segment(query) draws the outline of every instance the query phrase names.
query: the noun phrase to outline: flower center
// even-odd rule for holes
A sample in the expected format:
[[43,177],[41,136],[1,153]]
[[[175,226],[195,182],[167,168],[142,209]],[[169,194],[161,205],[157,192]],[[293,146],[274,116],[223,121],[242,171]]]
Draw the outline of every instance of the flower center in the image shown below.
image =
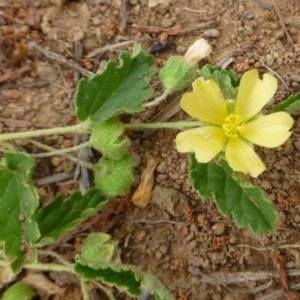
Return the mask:
[[242,116],[235,114],[232,113],[225,118],[225,122],[222,126],[222,128],[225,132],[225,135],[229,137],[230,138],[237,138],[239,132],[243,132],[245,130],[246,126],[244,122],[243,123],[244,118]]

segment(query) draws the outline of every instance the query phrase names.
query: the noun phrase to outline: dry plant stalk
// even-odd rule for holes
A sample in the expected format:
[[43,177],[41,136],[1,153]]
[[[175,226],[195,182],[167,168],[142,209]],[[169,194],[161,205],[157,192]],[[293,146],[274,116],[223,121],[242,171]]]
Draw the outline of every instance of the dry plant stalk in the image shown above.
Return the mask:
[[132,201],[136,206],[141,207],[146,207],[148,203],[149,203],[152,196],[152,192],[154,184],[154,176],[153,174],[156,167],[158,163],[155,159],[152,158],[148,159],[148,160],[146,169],[142,172],[141,179],[141,181],[137,189],[133,195],[132,200]]
[[273,250],[270,252],[270,256],[275,267],[278,273],[284,288],[286,294],[285,294],[288,300],[295,300],[295,299],[290,289],[290,284],[287,277],[284,269],[279,255],[277,251]]

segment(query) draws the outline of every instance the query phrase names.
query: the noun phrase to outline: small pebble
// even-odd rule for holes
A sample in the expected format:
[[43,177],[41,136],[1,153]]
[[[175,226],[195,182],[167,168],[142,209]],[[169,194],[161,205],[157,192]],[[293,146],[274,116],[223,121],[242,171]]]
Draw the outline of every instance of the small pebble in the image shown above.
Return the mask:
[[243,13],[242,17],[242,21],[249,21],[254,19],[255,17],[254,13],[253,13],[250,11],[245,10]]
[[220,33],[220,31],[216,29],[208,29],[204,31],[203,35],[206,37],[219,37]]
[[268,65],[270,68],[272,66],[274,62],[274,58],[273,55],[269,54],[268,53],[265,57],[266,65]]
[[204,264],[204,259],[202,257],[198,256],[197,257],[193,257],[193,258],[189,260],[189,265],[190,265],[194,267],[198,267],[202,266],[203,262]]
[[270,182],[266,180],[263,180],[261,184],[261,186],[263,189],[270,190],[272,189],[272,186]]
[[233,244],[237,242],[237,237],[235,236],[231,236],[229,240],[230,244]]
[[159,249],[162,254],[166,254],[168,251],[168,245],[161,245]]
[[178,45],[176,49],[176,53],[181,55],[185,54],[185,53],[187,49],[187,48],[181,45]]
[[167,168],[167,164],[166,161],[162,161],[156,168],[156,171],[160,173],[166,173]]
[[213,230],[215,235],[222,235],[224,232],[225,228],[225,224],[223,223],[215,223],[212,227]]
[[165,28],[169,28],[172,27],[174,23],[172,19],[163,19],[161,22],[161,26]]
[[290,75],[292,76],[290,77],[292,81],[294,81],[300,83],[300,75],[296,74],[292,74],[294,75]]
[[163,255],[160,251],[156,251],[155,254],[155,255],[157,259],[161,259]]
[[298,214],[296,214],[294,218],[294,221],[297,223],[299,223],[300,219],[300,215]]
[[287,269],[291,269],[295,267],[295,262],[294,261],[290,261],[286,263],[286,267]]

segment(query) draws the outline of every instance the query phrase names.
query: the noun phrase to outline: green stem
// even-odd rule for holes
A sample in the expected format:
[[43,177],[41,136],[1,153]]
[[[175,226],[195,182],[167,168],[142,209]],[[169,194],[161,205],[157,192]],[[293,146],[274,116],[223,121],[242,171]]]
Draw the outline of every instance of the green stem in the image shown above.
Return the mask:
[[100,283],[95,280],[93,280],[92,283],[94,284],[106,294],[109,299],[110,300],[115,300],[115,298],[111,290],[110,290]]
[[90,300],[90,297],[89,290],[87,282],[82,279],[80,279],[82,293],[83,295],[83,300]]
[[[76,273],[74,270],[74,265],[71,264],[67,266],[65,265],[58,264],[54,264],[32,263],[28,263],[23,265],[23,267],[27,269],[41,270],[48,271],[56,271],[65,272],[69,272],[76,275]],[[1,264],[1,260],[0,262]]]
[[154,100],[143,105],[145,107],[149,107],[158,105],[159,103],[166,99],[166,97],[170,94],[172,93],[168,90],[165,90],[163,94]]
[[[48,150],[49,149],[51,152],[45,153],[32,154],[32,156],[41,158],[44,157],[48,157],[58,155],[62,155],[70,152],[74,152],[84,148],[91,147],[91,142],[89,141],[83,143],[69,148],[63,149],[56,149],[51,147],[52,149],[51,151],[49,148],[47,149],[43,148],[46,150]],[[32,140],[28,140],[38,146],[36,142]]]
[[[52,147],[45,145],[42,143],[30,139],[28,141],[45,150],[51,152],[49,153],[35,154],[31,154],[31,156],[36,158],[39,157],[44,157],[48,156],[59,155],[64,157],[76,163],[77,164],[79,164],[84,167],[91,169],[93,168],[93,164],[90,163],[77,158],[77,157],[71,155],[66,153],[63,153],[61,152],[62,150],[58,150]],[[90,142],[85,142],[87,143],[82,143],[85,144]],[[63,150],[67,150],[68,149],[63,149]],[[82,145],[77,145],[79,146],[83,145],[81,144]]]
[[0,134],[0,142],[3,141],[19,139],[26,139],[34,137],[38,137],[41,136],[59,134],[72,133],[89,133],[89,132],[85,123],[79,123],[79,124],[71,126],[54,128],[29,131],[13,133]]
[[187,121],[180,121],[178,122],[170,122],[154,123],[150,123],[130,124],[125,124],[124,126],[126,129],[133,130],[155,129],[164,128],[181,129],[185,129],[191,127],[199,127],[203,126],[203,123],[199,121],[195,121],[191,122]]

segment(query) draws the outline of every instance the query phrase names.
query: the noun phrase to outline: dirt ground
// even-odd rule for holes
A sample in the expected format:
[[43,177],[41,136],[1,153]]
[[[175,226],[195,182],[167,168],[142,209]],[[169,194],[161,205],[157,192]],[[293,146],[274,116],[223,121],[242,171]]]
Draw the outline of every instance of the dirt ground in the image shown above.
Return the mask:
[[[52,0],[0,0],[0,133],[70,125],[76,123],[74,112],[74,95],[76,84],[82,75],[74,65],[66,64],[66,60],[71,60],[91,72],[101,72],[110,58],[117,59],[121,49],[132,49],[133,41],[140,40],[143,47],[148,51],[163,38],[176,44],[177,48],[155,53],[155,63],[158,68],[162,67],[170,55],[182,55],[193,42],[203,36],[212,45],[213,53],[200,66],[209,63],[213,65],[228,62],[228,68],[232,68],[241,74],[250,69],[257,68],[261,74],[268,72],[278,78],[279,88],[275,96],[275,104],[300,91],[300,0],[186,0],[151,0],[84,0],[74,1]],[[140,133],[128,133],[133,141],[131,152],[138,164],[135,171],[136,181],[127,197],[114,199],[111,205],[66,240],[52,247],[71,260],[78,251],[88,231],[107,231],[118,241],[121,260],[139,267],[156,275],[174,295],[175,299],[185,300],[286,299],[283,291],[284,283],[278,272],[280,266],[286,270],[291,287],[300,282],[300,206],[299,202],[300,142],[300,121],[296,112],[292,137],[281,147],[274,149],[257,149],[268,170],[253,181],[261,187],[274,203],[280,217],[278,232],[258,236],[245,229],[238,229],[230,218],[225,218],[219,214],[212,200],[202,201],[193,190],[191,181],[188,177],[188,156],[176,152],[174,141],[177,132],[170,130],[159,130],[142,138]],[[73,179],[75,164],[61,157],[39,159],[35,179],[42,201],[48,201],[58,192],[67,195],[79,187],[78,181]],[[152,200],[145,209],[132,205],[131,197],[150,158],[155,158],[158,164],[155,170],[155,185]],[[70,276],[52,273],[45,273],[48,279],[59,288],[57,294],[52,295],[38,287],[39,299],[81,299],[79,283]],[[171,104],[177,103],[183,93],[176,93],[165,101],[161,106],[130,117],[129,122],[150,122]],[[39,140],[57,148],[70,147],[76,143],[76,137],[69,135],[49,137]],[[147,26],[156,26],[166,28],[188,29],[182,35],[178,29],[173,36],[157,33]],[[36,147],[19,141],[15,147],[34,153],[41,151]],[[176,110],[172,120],[183,120],[187,116],[181,111]],[[279,260],[271,260],[270,253],[275,249],[280,255]],[[93,299],[105,299],[101,293],[93,291]],[[117,299],[132,299],[124,294],[115,292]],[[58,60],[53,56],[47,58],[48,50],[61,56]],[[39,43],[44,50],[40,51],[32,45],[32,41]],[[300,292],[294,291],[294,299],[300,299]],[[157,94],[161,93],[159,85],[156,89]],[[139,26],[146,25],[147,31]],[[53,181],[50,175],[57,175]]]

